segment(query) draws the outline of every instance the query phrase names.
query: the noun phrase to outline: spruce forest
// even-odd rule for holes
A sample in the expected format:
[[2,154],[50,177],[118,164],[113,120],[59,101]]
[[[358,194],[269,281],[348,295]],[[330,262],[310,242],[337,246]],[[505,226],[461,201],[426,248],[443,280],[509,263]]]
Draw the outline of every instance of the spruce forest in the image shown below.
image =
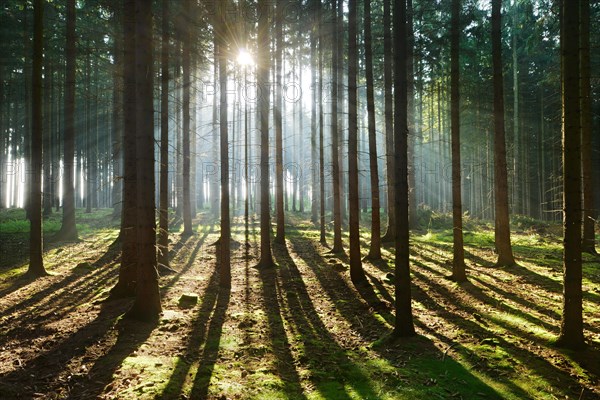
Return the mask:
[[342,399],[600,399],[600,223],[600,0],[0,0],[0,399]]

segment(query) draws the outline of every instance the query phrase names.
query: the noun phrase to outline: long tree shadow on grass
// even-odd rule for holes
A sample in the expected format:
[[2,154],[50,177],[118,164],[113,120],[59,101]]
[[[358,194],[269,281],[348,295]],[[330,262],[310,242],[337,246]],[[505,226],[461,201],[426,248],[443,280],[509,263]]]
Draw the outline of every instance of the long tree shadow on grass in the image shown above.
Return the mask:
[[[207,332],[211,333],[211,338],[217,342],[217,351],[218,349],[218,343],[214,336],[218,331],[219,336],[225,314],[229,300],[229,289],[225,293],[221,293],[218,283],[218,274],[215,267],[210,277],[205,291],[200,297],[202,301],[195,317],[192,321],[192,327],[187,336],[188,338],[184,354],[178,357],[171,376],[162,393],[158,398],[163,399],[172,399],[179,398],[186,382],[186,379],[191,370],[200,360],[205,358],[204,353],[207,348],[208,339]],[[204,381],[206,379],[210,380],[210,376],[203,378],[197,375],[204,372],[211,373],[214,366],[214,361],[209,370],[206,366],[200,365],[195,379]]]
[[[86,264],[73,268],[72,272],[64,278],[53,283],[23,300],[2,311],[0,317],[6,317],[12,321],[11,326],[15,329],[22,325],[31,326],[37,323],[47,324],[63,317],[75,308],[99,295],[116,276],[116,269],[114,263],[118,255],[111,252],[106,254],[92,264]],[[20,312],[24,319],[20,325],[11,315]],[[26,308],[36,309],[34,313],[21,313]],[[44,279],[54,279],[50,277]]]
[[344,388],[345,384],[351,386],[361,398],[378,398],[377,390],[371,386],[370,378],[364,374],[349,358],[346,353],[333,338],[321,319],[309,295],[297,266],[290,256],[286,248],[278,245],[274,250],[274,256],[279,266],[277,280],[277,289],[286,307],[282,310],[294,336],[302,342],[299,361],[308,367],[310,375],[309,379],[324,398],[350,399],[351,397]]
[[115,329],[117,333],[116,341],[109,352],[96,360],[87,377],[90,383],[82,383],[82,387],[68,398],[85,400],[96,398],[101,395],[105,387],[111,383],[114,377],[116,370],[122,365],[123,361],[134,353],[150,336],[156,326],[155,323],[140,322],[128,319],[120,319],[116,324]]
[[[447,324],[454,325],[472,334],[481,341],[491,338],[506,351],[511,357],[529,368],[541,377],[553,377],[565,382],[571,382],[567,389],[572,390],[572,395],[579,394],[581,390],[578,383],[564,371],[559,369],[546,359],[531,351],[526,342],[510,342],[502,335],[491,331],[487,326],[495,325],[511,335],[515,335],[524,338],[528,341],[540,346],[547,346],[547,341],[513,324],[508,323],[501,319],[488,316],[485,320],[478,322],[452,311],[447,307],[439,307],[435,311],[440,317],[446,320]],[[451,290],[415,268],[412,272],[416,279],[427,287],[427,292],[419,288],[419,297],[429,298],[430,304],[439,304],[441,298],[461,309],[468,315],[478,316],[478,309],[466,302],[461,302]],[[518,395],[523,390],[511,382],[503,380],[503,383],[507,385]],[[423,263],[414,262],[419,268],[428,269]],[[475,353],[470,356],[478,357]],[[496,375],[489,375],[495,379]],[[497,371],[489,371],[497,374]],[[573,384],[577,385],[575,390]]]
[[[89,376],[87,372],[91,366],[89,362],[93,354],[87,354],[90,347],[102,340],[109,340],[118,317],[128,308],[129,302],[102,303],[99,313],[95,318],[80,329],[66,337],[56,337],[47,343],[48,350],[40,353],[19,368],[5,375],[0,377],[0,391],[3,399],[15,399],[34,398],[34,393],[54,393],[58,398],[65,397],[78,393],[89,384]],[[94,398],[87,396],[81,397],[82,398]]]
[[[306,397],[303,393],[298,372],[295,367],[295,361],[290,350],[290,344],[287,338],[282,315],[282,310],[280,304],[284,295],[281,290],[277,281],[277,273],[276,269],[281,267],[278,266],[269,268],[259,267],[259,275],[262,282],[261,293],[263,306],[265,310],[268,322],[269,338],[271,340],[272,350],[277,359],[277,373],[281,379],[283,385],[283,389],[287,396],[292,398],[305,399]],[[279,253],[281,245],[273,245],[274,253]]]
[[[34,278],[27,274],[18,274],[12,276],[1,284],[6,287],[0,291],[0,298],[6,296],[15,291],[36,281],[43,278]],[[119,254],[118,249],[110,248],[97,260],[90,264],[84,264],[89,270],[103,267],[108,264],[118,262]],[[48,288],[47,293],[52,293],[59,285],[68,284],[72,279],[76,279],[79,273],[84,273],[81,268],[73,268],[72,273],[65,276],[63,280],[54,284]],[[50,247],[57,248],[65,244],[64,241]],[[46,255],[49,250],[45,249],[44,254]]]
[[[504,291],[496,286],[484,283],[477,275],[473,276],[468,276],[469,279],[495,292],[505,299],[496,298],[487,294],[479,287],[472,282],[463,284],[461,288],[485,304],[496,307],[500,311],[508,312],[525,320],[535,325],[543,327],[546,331],[556,333],[556,324],[549,323],[537,317],[532,314],[514,307],[502,300],[510,300],[518,304],[531,310],[537,310],[542,309],[535,304],[519,296]],[[439,271],[424,263],[419,263],[420,267],[437,276],[442,279],[448,275],[442,275]],[[430,264],[435,264],[436,261],[421,253],[418,258]],[[551,310],[547,313],[541,312],[552,319]],[[480,273],[487,275],[484,271]],[[492,278],[492,275],[488,275]]]
[[[465,367],[455,360],[448,358],[444,364],[440,362],[443,356],[438,348],[428,339],[420,336],[410,339],[394,340],[372,347],[377,354],[396,368],[393,373],[382,371],[377,372],[384,382],[388,380],[394,382],[399,393],[403,393],[408,398],[427,398],[433,396],[448,397],[444,384],[451,386],[461,395],[473,398],[483,395],[489,398],[501,398],[497,392],[468,371]],[[333,271],[324,258],[320,256],[318,250],[311,241],[295,233],[288,235],[294,253],[299,255],[305,265],[315,274],[319,285],[336,307],[342,316],[350,323],[352,328],[367,342],[382,338],[390,333],[389,325],[382,323],[372,312],[362,299],[337,272]],[[377,370],[377,363],[369,368]],[[434,387],[430,382],[439,382]],[[392,297],[389,293],[383,297]],[[465,384],[456,384],[461,381]]]

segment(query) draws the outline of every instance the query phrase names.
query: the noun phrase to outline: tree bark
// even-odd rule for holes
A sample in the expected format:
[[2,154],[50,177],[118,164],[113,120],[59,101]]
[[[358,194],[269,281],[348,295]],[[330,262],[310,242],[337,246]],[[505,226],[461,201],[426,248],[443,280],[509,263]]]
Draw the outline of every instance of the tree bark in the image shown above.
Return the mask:
[[169,143],[169,52],[170,31],[169,26],[170,19],[169,0],[162,0],[162,34],[161,57],[161,127],[160,154],[159,209],[158,258],[158,264],[169,268],[169,226],[168,215],[169,201],[168,178],[168,167],[169,159],[168,155]]
[[276,234],[274,242],[280,244],[285,244],[284,211],[283,160],[283,144],[282,105],[282,84],[283,42],[283,0],[277,0],[275,15],[275,39],[276,39],[274,60],[275,64],[275,93],[273,110],[274,114],[275,132],[275,170],[276,174],[275,189],[276,225]]
[[387,205],[388,221],[387,230],[382,239],[382,242],[395,242],[395,235],[394,231],[395,227],[395,189],[392,184],[395,182],[394,173],[395,169],[394,164],[394,136],[393,125],[394,119],[393,100],[392,95],[393,91],[392,72],[393,65],[396,61],[393,56],[391,29],[391,0],[384,0],[384,13],[383,17],[384,33],[384,105],[385,127],[386,171],[387,185]]
[[157,321],[162,310],[158,282],[156,247],[154,152],[153,67],[152,12],[151,3],[145,0],[135,0],[135,31],[136,39],[135,62],[136,82],[135,86],[136,122],[137,194],[136,222],[137,277],[135,301],[128,313],[129,317],[145,321]]
[[227,96],[227,43],[228,31],[226,17],[226,11],[223,2],[218,2],[218,14],[219,22],[217,31],[219,43],[219,54],[218,61],[219,65],[220,99],[220,115],[219,119],[220,137],[221,177],[220,175],[221,187],[221,235],[219,245],[220,252],[219,267],[220,274],[219,279],[219,283],[221,287],[231,287],[230,254],[230,242],[231,238],[230,215],[229,167],[229,157],[228,148],[229,144],[228,135]]
[[451,43],[451,140],[452,162],[452,199],[453,205],[452,209],[453,219],[453,256],[452,273],[451,278],[456,281],[461,282],[466,280],[464,256],[462,210],[461,173],[460,132],[460,95],[459,91],[460,71],[459,57],[460,49],[460,0],[452,0]]
[[121,243],[121,263],[118,280],[115,286],[111,289],[110,298],[120,298],[134,296],[137,277],[137,265],[136,242],[137,229],[136,225],[137,213],[136,206],[137,200],[136,143],[136,89],[135,50],[136,46],[135,23],[135,0],[126,0],[123,4],[123,31],[124,45],[123,70],[124,74],[123,89],[123,134],[123,202],[120,233]]
[[31,96],[32,106],[31,141],[31,167],[29,208],[30,224],[30,258],[27,274],[38,277],[47,274],[43,262],[42,214],[42,167],[43,157],[42,153],[43,129],[42,90],[43,34],[43,0],[34,0],[34,28],[32,70],[32,92]]
[[583,331],[582,298],[582,233],[581,150],[581,124],[580,55],[579,51],[580,27],[580,0],[563,1],[561,5],[561,76],[562,114],[563,124],[562,128],[563,202],[564,250],[563,255],[563,309],[560,334],[557,345],[571,349],[579,349],[585,346]]
[[595,243],[595,226],[597,218],[597,214],[594,196],[594,186],[592,162],[592,151],[593,147],[592,138],[591,86],[590,81],[590,7],[589,0],[580,0],[581,8],[580,16],[581,20],[580,44],[581,86],[581,131],[582,141],[581,145],[582,151],[583,203],[583,251],[592,254],[596,254]]
[[380,200],[378,162],[376,135],[375,105],[374,94],[373,59],[372,53],[371,12],[370,1],[364,1],[364,34],[365,56],[366,84],[368,123],[369,160],[371,187],[372,210],[371,239],[368,258],[372,260],[377,260],[381,259],[381,232],[380,209]]
[[395,179],[394,183],[395,193],[394,197],[396,214],[395,235],[395,290],[396,316],[394,330],[394,336],[400,337],[413,336],[415,332],[413,321],[411,303],[411,283],[409,259],[408,180],[408,162],[407,158],[408,144],[407,83],[407,37],[406,0],[394,0],[394,55],[395,53],[394,76],[395,99],[394,106],[394,121]]
[[75,8],[75,0],[68,0],[66,7],[67,16],[65,56],[66,60],[65,85],[64,108],[64,122],[65,126],[64,130],[63,139],[64,152],[63,159],[64,170],[63,187],[63,210],[61,228],[56,237],[60,240],[76,240],[78,235],[75,220],[75,191],[74,187],[75,151],[75,90],[76,68],[76,44],[75,27],[76,23]]
[[333,208],[334,230],[334,239],[332,253],[344,253],[342,240],[341,227],[342,223],[341,204],[340,183],[339,142],[338,99],[339,62],[338,55],[338,27],[339,23],[337,13],[337,1],[343,0],[332,0],[331,4],[332,32],[332,58],[331,113],[332,159],[333,189]]
[[[183,119],[182,142],[183,172],[182,171],[183,197],[183,217],[184,229],[182,234],[188,236],[193,234],[191,211],[190,176],[190,102],[191,80],[191,24],[189,20],[190,16],[190,0],[183,2],[183,12],[180,22],[183,28],[182,37],[183,41],[182,46],[183,87],[182,117]],[[223,90],[219,91],[222,95]]]
[[258,100],[260,123],[260,227],[260,245],[261,249],[260,260],[258,265],[263,268],[267,268],[274,265],[271,249],[270,239],[271,229],[270,222],[269,175],[269,91],[268,87],[270,56],[270,46],[268,20],[268,14],[269,2],[266,0],[258,0],[258,10],[259,14],[258,23],[258,34],[257,38],[258,46],[257,74]]
[[348,168],[349,174],[348,178],[349,186],[349,250],[350,274],[352,282],[356,285],[366,282],[366,277],[362,267],[360,247],[360,237],[359,216],[360,212],[359,203],[358,158],[358,121],[357,110],[358,106],[357,89],[357,74],[358,62],[357,39],[357,0],[349,0],[348,7],[349,11],[348,50],[348,102],[349,106],[348,127]]
[[505,131],[504,114],[504,99],[501,46],[501,0],[492,0],[492,52],[494,96],[494,169],[495,219],[495,244],[498,255],[496,266],[512,266],[516,264],[513,255],[510,236],[508,180],[507,176]]

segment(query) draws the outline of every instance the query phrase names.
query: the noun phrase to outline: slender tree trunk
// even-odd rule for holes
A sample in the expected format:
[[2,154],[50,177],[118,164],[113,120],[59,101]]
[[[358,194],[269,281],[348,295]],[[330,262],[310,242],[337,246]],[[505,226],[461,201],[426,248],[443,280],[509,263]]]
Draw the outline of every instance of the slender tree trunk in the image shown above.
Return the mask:
[[42,166],[43,158],[42,154],[43,128],[42,89],[43,84],[42,75],[43,49],[43,10],[44,4],[43,0],[34,0],[34,29],[32,71],[32,93],[31,98],[32,102],[31,145],[31,168],[29,209],[30,223],[30,260],[27,274],[34,276],[42,276],[47,274],[44,267],[43,260],[42,215]]
[[283,141],[282,108],[283,104],[282,97],[283,37],[283,11],[284,5],[282,0],[277,0],[275,22],[275,37],[276,41],[275,54],[275,94],[273,110],[274,114],[275,132],[275,160],[276,166],[275,170],[276,174],[275,191],[276,223],[276,234],[274,242],[280,244],[285,243],[284,210],[283,161]]
[[581,8],[580,16],[581,20],[580,44],[581,82],[581,124],[582,148],[583,204],[583,251],[596,255],[595,242],[595,225],[597,218],[597,213],[595,208],[594,193],[594,185],[592,163],[592,151],[593,147],[592,138],[591,86],[590,83],[590,26],[590,4],[589,0],[580,0]]
[[[325,194],[324,151],[324,124],[323,101],[319,101],[319,181],[320,217],[320,243],[326,246],[325,215]],[[320,0],[316,0],[318,20],[318,38],[319,42],[318,57],[318,98],[323,100],[323,42],[324,44],[323,36],[322,5]]]
[[501,0],[492,0],[492,47],[493,69],[494,95],[494,152],[495,216],[495,244],[498,256],[497,266],[511,266],[516,264],[513,255],[510,236],[508,180],[507,176],[505,131],[504,116],[503,80],[501,46]]
[[342,240],[342,222],[341,205],[340,182],[339,145],[339,137],[340,134],[338,120],[338,90],[339,88],[338,79],[340,79],[339,69],[338,34],[338,28],[339,22],[337,14],[337,1],[343,0],[332,0],[331,5],[332,21],[331,25],[332,29],[332,59],[331,110],[332,162],[333,186],[334,241],[332,251],[334,253],[340,253],[344,252]]
[[67,16],[65,57],[66,57],[65,87],[64,108],[64,122],[65,126],[63,140],[64,151],[63,160],[64,169],[63,170],[63,211],[61,228],[56,237],[60,240],[76,240],[78,235],[75,220],[75,192],[74,188],[75,150],[75,90],[76,68],[76,45],[75,26],[76,22],[75,11],[75,0],[68,0],[66,7]]
[[138,261],[136,244],[137,236],[137,207],[136,136],[136,74],[135,65],[136,61],[135,52],[137,41],[135,33],[135,0],[126,0],[123,4],[123,30],[124,46],[123,69],[124,73],[123,90],[123,133],[123,152],[124,156],[123,169],[123,202],[120,233],[121,241],[121,263],[117,284],[111,289],[110,298],[114,299],[133,296],[136,292],[137,270]]
[[[212,112],[212,127],[213,129],[212,152],[215,158],[211,166],[211,172],[209,177],[210,185],[211,209],[215,218],[219,216],[220,198],[219,178],[217,176],[219,132],[217,128],[218,122],[218,97],[215,90],[213,97]],[[213,84],[215,88],[218,88],[219,83],[218,76],[218,62],[214,62],[213,77]],[[217,35],[214,34],[213,42],[214,50],[214,60],[218,60],[219,48],[218,50],[219,43]]]
[[168,185],[169,121],[169,51],[170,31],[169,27],[170,17],[169,5],[171,0],[162,0],[162,36],[161,59],[161,135],[160,148],[159,215],[158,256],[158,264],[167,267],[169,266],[169,259],[168,255],[169,251],[169,224],[168,217],[169,195]]
[[52,74],[48,57],[46,57],[44,61],[44,91],[44,103],[45,125],[44,129],[46,133],[43,137],[43,181],[43,218],[52,215],[52,196],[51,189],[52,183],[51,166],[52,160],[51,155],[52,121],[53,116],[51,112],[51,106],[52,102],[51,95],[51,86]]
[[317,43],[319,30],[318,13],[318,8],[317,1],[313,0],[313,17],[315,20],[311,28],[310,37],[310,51],[312,100],[311,107],[311,183],[311,220],[313,224],[317,224],[318,218],[318,205],[319,193],[317,189],[318,176],[317,163],[317,102],[322,100],[318,98],[317,87]]
[[364,1],[364,34],[365,56],[367,102],[368,124],[369,160],[371,187],[372,210],[371,239],[368,258],[372,260],[377,260],[381,259],[381,233],[380,210],[380,198],[377,147],[376,138],[375,104],[374,95],[373,59],[372,52],[371,15],[370,1]]
[[113,136],[112,151],[112,163],[113,173],[112,180],[113,184],[112,193],[113,218],[120,218],[122,210],[122,147],[123,129],[122,122],[123,100],[123,65],[122,46],[123,40],[120,28],[122,11],[118,5],[114,9],[114,13],[116,22],[114,39],[113,90],[112,132]]
[[269,2],[266,0],[258,0],[258,9],[259,13],[258,24],[258,34],[257,38],[258,46],[257,74],[258,100],[260,123],[260,206],[261,210],[260,223],[260,244],[261,250],[259,266],[265,268],[270,267],[274,265],[271,249],[271,241],[270,236],[271,232],[269,198],[269,92],[268,88],[270,51],[269,40],[268,14]]
[[460,95],[459,90],[460,72],[459,68],[460,24],[460,0],[452,0],[452,7],[451,38],[451,138],[452,166],[453,238],[453,250],[452,279],[461,282],[466,280],[464,256],[462,210],[461,175],[460,132]]
[[135,28],[136,42],[135,61],[136,83],[136,145],[137,171],[137,206],[136,211],[137,243],[137,276],[135,301],[128,313],[130,317],[146,321],[156,321],[162,311],[158,283],[156,248],[154,157],[153,75],[152,4],[145,0],[135,0]]
[[183,13],[181,22],[184,27],[184,32],[182,32],[182,56],[183,78],[183,120],[182,143],[183,170],[182,174],[183,182],[183,220],[184,226],[183,235],[189,235],[193,234],[191,211],[190,176],[190,102],[191,80],[191,23],[187,22],[190,17],[190,0],[183,2]]
[[387,185],[388,223],[387,230],[382,239],[382,242],[394,242],[396,237],[394,232],[395,226],[395,189],[392,184],[395,182],[394,173],[395,169],[394,164],[394,133],[393,129],[394,118],[393,101],[392,94],[393,90],[392,73],[393,63],[397,61],[393,55],[391,31],[391,0],[384,0],[384,13],[383,17],[384,33],[384,105],[385,127],[386,171]]
[[357,4],[356,0],[350,0],[348,4],[349,13],[348,66],[348,94],[349,110],[348,125],[349,129],[348,138],[349,201],[349,236],[350,274],[352,282],[356,285],[366,282],[366,277],[362,267],[360,247],[360,237],[359,216],[360,212],[359,203],[358,158],[358,118],[357,113],[358,109],[357,86],[358,52],[357,49]]
[[413,0],[407,0],[408,38],[408,54],[407,62],[408,86],[407,90],[408,96],[408,116],[409,136],[408,141],[409,151],[408,158],[409,210],[409,225],[411,229],[418,229],[419,223],[417,214],[416,187],[416,169],[415,162],[416,142],[418,137],[417,133],[415,113],[415,85],[414,62],[414,15]]
[[218,13],[219,22],[217,31],[219,43],[219,54],[218,60],[219,64],[220,100],[220,118],[219,116],[220,138],[221,174],[220,178],[221,184],[221,235],[219,244],[220,250],[220,272],[219,283],[221,287],[231,287],[230,254],[230,242],[231,238],[230,217],[229,166],[229,156],[228,149],[229,143],[228,136],[227,95],[227,43],[228,31],[226,17],[226,11],[223,2],[218,2]]
[[562,114],[563,124],[562,128],[563,202],[564,209],[563,220],[564,243],[563,262],[563,309],[560,334],[558,340],[558,345],[572,349],[579,349],[585,346],[583,331],[582,298],[582,234],[581,149],[581,126],[580,51],[580,0],[567,1],[563,1],[561,5],[561,74]]
[[394,73],[394,86],[395,90],[394,115],[395,183],[395,199],[396,219],[395,232],[396,236],[395,247],[395,287],[396,317],[394,329],[394,335],[400,337],[411,336],[415,334],[412,315],[411,300],[411,283],[409,259],[408,183],[408,162],[407,158],[408,144],[407,83],[407,37],[406,0],[394,0],[394,52],[395,56]]

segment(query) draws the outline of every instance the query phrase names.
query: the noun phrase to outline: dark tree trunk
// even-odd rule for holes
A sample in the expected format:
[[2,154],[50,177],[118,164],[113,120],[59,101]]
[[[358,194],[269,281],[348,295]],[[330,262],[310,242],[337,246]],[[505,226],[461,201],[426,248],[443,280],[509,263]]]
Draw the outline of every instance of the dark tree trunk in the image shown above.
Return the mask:
[[137,38],[135,34],[135,0],[126,0],[123,4],[123,34],[124,44],[123,69],[124,75],[123,86],[123,154],[124,158],[123,167],[123,201],[120,232],[121,244],[121,264],[117,283],[111,290],[110,298],[116,298],[129,297],[134,295],[137,278],[137,265],[136,242],[137,233],[136,220],[137,214],[136,205],[137,201],[136,170],[136,91],[135,51]]
[[366,282],[366,277],[362,267],[360,245],[360,237],[359,216],[360,212],[359,201],[358,158],[358,120],[357,109],[358,105],[357,90],[357,76],[358,62],[357,39],[357,4],[356,0],[350,0],[348,4],[349,13],[348,64],[348,98],[349,110],[348,125],[349,131],[348,135],[349,207],[349,248],[350,274],[352,282],[356,285]]
[[169,27],[170,17],[169,4],[171,0],[162,0],[162,11],[163,15],[162,26],[161,67],[161,133],[160,149],[159,214],[158,255],[158,264],[167,267],[169,266],[169,223],[168,219],[169,197],[168,183],[169,143],[169,54],[170,29]]
[[464,256],[462,212],[461,179],[460,129],[460,104],[459,81],[460,77],[459,64],[460,28],[460,0],[452,0],[452,7],[451,36],[451,140],[452,162],[452,181],[453,221],[453,252],[452,279],[461,282],[466,280]]
[[579,52],[580,24],[580,0],[563,1],[561,5],[561,84],[563,125],[562,129],[563,183],[563,223],[564,241],[563,264],[563,309],[560,335],[558,339],[558,345],[572,349],[578,349],[585,346],[583,331],[582,298],[582,234],[581,149],[580,56]]
[[312,9],[312,16],[314,19],[310,34],[310,51],[311,75],[311,91],[312,99],[311,108],[311,169],[311,219],[312,223],[316,225],[318,221],[318,207],[319,193],[317,189],[318,176],[317,163],[317,100],[320,102],[317,91],[317,45],[319,29],[318,16],[318,2],[313,0]]
[[66,60],[65,85],[64,108],[64,125],[63,144],[64,148],[63,163],[64,167],[63,172],[63,209],[61,229],[57,235],[58,240],[76,240],[78,235],[75,220],[75,191],[74,187],[75,153],[75,89],[76,67],[75,0],[68,0],[66,7],[67,16],[65,56]]
[[595,225],[597,218],[594,196],[594,185],[592,163],[592,151],[593,147],[592,138],[592,125],[590,71],[590,4],[589,0],[580,0],[581,6],[580,19],[581,17],[580,48],[581,82],[581,116],[582,156],[583,198],[583,251],[592,254],[596,254],[595,243]]
[[372,260],[377,260],[381,259],[381,232],[380,209],[380,200],[379,179],[376,134],[375,106],[374,93],[373,60],[372,50],[371,15],[370,1],[364,1],[364,34],[365,56],[366,84],[368,123],[369,160],[371,187],[372,210],[371,239],[368,258]]
[[30,260],[27,274],[34,276],[47,275],[43,263],[42,216],[42,166],[43,158],[42,154],[43,128],[42,91],[43,33],[43,0],[34,0],[34,29],[32,71],[32,92],[31,96],[32,108],[31,138],[30,183],[29,213],[30,219]]
[[[323,101],[319,101],[319,180],[320,216],[320,243],[326,246],[325,215],[325,199],[324,146],[324,112]],[[322,5],[320,0],[316,0],[318,20],[318,38],[319,42],[318,55],[318,98],[323,100],[323,34],[324,36],[323,28]]]
[[338,28],[339,22],[337,14],[337,1],[343,0],[332,0],[331,5],[331,20],[332,37],[331,41],[332,45],[332,60],[331,107],[331,123],[332,153],[331,157],[333,180],[333,208],[334,230],[334,239],[332,253],[344,253],[342,239],[342,223],[341,202],[340,185],[339,142],[338,99],[339,80],[339,70],[338,47],[339,43],[338,38],[339,31]]
[[183,120],[182,143],[183,171],[182,170],[183,186],[183,220],[184,226],[183,235],[189,236],[193,233],[191,212],[190,175],[190,102],[191,80],[191,23],[189,23],[190,13],[190,0],[183,2],[183,14],[180,22],[183,28],[181,35],[183,40],[182,47],[183,88],[183,104],[182,116]]
[[219,22],[217,31],[219,43],[218,47],[219,51],[218,64],[219,62],[220,102],[220,118],[219,116],[220,138],[221,174],[220,178],[221,184],[221,218],[220,257],[219,261],[220,265],[220,272],[219,283],[221,287],[231,287],[230,254],[230,242],[231,238],[230,217],[229,166],[229,157],[228,150],[229,142],[228,138],[227,113],[227,44],[226,39],[228,35],[226,16],[226,11],[223,2],[218,2],[218,13]]
[[152,4],[145,0],[135,0],[135,31],[136,39],[135,62],[136,82],[135,86],[136,122],[137,194],[136,222],[137,232],[137,277],[135,301],[128,313],[129,317],[145,321],[156,321],[162,311],[158,283],[156,248],[154,155],[153,75]]
[[275,180],[276,234],[274,242],[280,244],[285,244],[284,211],[283,160],[283,140],[282,111],[283,102],[282,93],[283,41],[283,11],[284,5],[282,0],[278,0],[275,12],[275,39],[276,39],[274,60],[275,64],[275,93],[273,110],[274,114],[275,132],[275,171],[276,175]]
[[271,249],[271,240],[269,185],[269,90],[268,86],[270,51],[268,17],[269,2],[266,0],[258,0],[258,9],[259,13],[258,24],[258,34],[257,38],[258,46],[257,75],[258,97],[258,102],[260,121],[260,224],[260,257],[259,266],[265,268],[269,267],[274,265]]
[[511,244],[510,232],[507,172],[504,113],[504,99],[501,46],[501,0],[492,0],[492,48],[493,70],[494,98],[494,166],[495,222],[495,244],[498,256],[497,266],[510,266],[515,265]]
[[407,83],[407,37],[406,0],[394,0],[394,52],[395,56],[394,75],[395,100],[394,105],[394,134],[395,166],[394,196],[396,215],[395,235],[395,288],[396,316],[394,330],[394,336],[402,337],[415,335],[411,305],[411,283],[409,259],[408,181],[408,162],[407,158],[408,144]]
[[393,92],[392,71],[394,60],[392,47],[391,26],[391,0],[384,0],[384,13],[383,17],[384,33],[384,107],[385,129],[386,169],[387,187],[387,205],[388,221],[387,230],[382,239],[383,242],[395,242],[395,235],[394,231],[395,227],[395,189],[393,185],[395,181],[394,174],[395,169],[394,164],[394,133],[393,129],[394,114],[392,92]]
[[112,180],[113,184],[112,193],[113,218],[120,218],[122,210],[122,149],[123,127],[122,123],[123,99],[123,62],[122,47],[123,39],[120,27],[121,23],[121,18],[122,11],[118,4],[114,9],[114,13],[116,22],[114,40],[114,47],[113,94],[112,137],[113,137],[112,150],[112,161],[113,173]]

